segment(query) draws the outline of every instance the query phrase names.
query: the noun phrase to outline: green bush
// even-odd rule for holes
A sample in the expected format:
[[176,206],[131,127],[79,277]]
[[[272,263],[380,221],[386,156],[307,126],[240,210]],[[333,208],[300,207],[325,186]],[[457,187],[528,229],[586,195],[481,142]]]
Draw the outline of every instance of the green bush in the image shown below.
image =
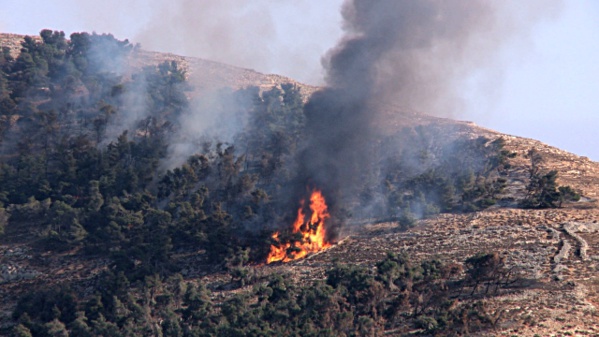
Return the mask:
[[423,329],[427,332],[432,332],[435,330],[439,328],[439,324],[435,318],[428,316],[420,316],[414,323],[416,328]]

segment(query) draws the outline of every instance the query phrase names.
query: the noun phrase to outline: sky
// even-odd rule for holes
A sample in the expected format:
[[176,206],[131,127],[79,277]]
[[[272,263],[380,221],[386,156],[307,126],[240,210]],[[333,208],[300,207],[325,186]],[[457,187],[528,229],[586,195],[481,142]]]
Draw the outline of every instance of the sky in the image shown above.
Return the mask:
[[[68,34],[84,31],[111,34],[120,39],[128,39],[146,49],[205,58],[263,72],[285,75],[306,83],[319,85],[324,82],[321,58],[342,36],[340,8],[343,0],[217,0],[127,0],[53,0],[0,0],[0,31],[20,34],[37,35],[41,29],[61,30]],[[464,102],[461,110],[451,117],[472,121],[479,125],[509,134],[535,139],[599,162],[599,59],[599,0],[563,0],[562,6],[551,15],[536,22],[533,27],[497,49],[494,61],[487,67],[464,79],[464,89],[459,92]]]

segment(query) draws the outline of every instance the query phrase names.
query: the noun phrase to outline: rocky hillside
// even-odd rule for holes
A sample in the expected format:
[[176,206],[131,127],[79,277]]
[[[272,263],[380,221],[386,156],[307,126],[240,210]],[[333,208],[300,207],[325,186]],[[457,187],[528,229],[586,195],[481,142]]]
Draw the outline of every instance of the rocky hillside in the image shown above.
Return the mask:
[[212,90],[226,87],[238,89],[250,86],[257,86],[264,90],[269,89],[282,83],[294,83],[300,87],[303,95],[307,97],[318,88],[297,82],[287,77],[273,74],[263,74],[250,69],[241,68],[199,58],[178,56],[178,55],[139,50],[136,54],[132,55],[131,64],[135,66],[141,66],[154,65],[166,61],[174,61],[182,65],[183,69],[187,72],[188,79],[195,89],[199,91],[206,90]]
[[[492,141],[501,137],[505,142],[505,149],[514,154],[502,198],[507,201],[478,212],[458,214],[445,213],[418,220],[414,226],[407,228],[398,222],[375,219],[346,227],[333,247],[302,260],[281,264],[249,266],[250,272],[257,280],[279,272],[290,275],[296,283],[303,284],[326,277],[326,272],[340,261],[374,270],[377,262],[384,258],[388,252],[405,252],[416,261],[438,259],[449,264],[463,265],[466,259],[480,252],[493,252],[498,254],[512,275],[513,282],[487,294],[482,292],[474,299],[482,302],[486,316],[495,318],[492,329],[480,334],[491,336],[599,336],[599,211],[597,201],[599,197],[599,163],[552,147],[535,140],[502,134],[470,123],[437,118],[403,111],[393,106],[385,107],[389,116],[383,127],[388,134],[405,126],[425,125],[450,138],[461,137],[476,139],[482,136]],[[87,295],[92,295],[99,274],[111,268],[109,259],[80,256],[76,249],[59,252],[46,251],[35,245],[29,226],[35,227],[34,223],[23,222],[19,228],[8,226],[0,242],[0,321],[3,327],[12,326],[11,314],[19,298],[33,289],[66,283],[76,284]],[[242,88],[253,85],[268,89],[290,81],[298,85],[304,99],[317,89],[278,75],[265,75],[254,71],[205,60],[137,50],[130,60],[132,67],[140,67],[173,60],[181,64],[195,90],[192,94],[221,87]],[[530,164],[527,154],[533,148],[542,156],[541,171],[557,170],[559,185],[568,185],[582,194],[579,201],[566,202],[558,208],[542,209],[521,209],[508,201],[522,199],[526,193]],[[212,290],[213,300],[218,303],[245,291],[250,291],[255,284],[235,286],[229,274],[217,269],[209,269],[204,264],[206,251],[175,251],[187,267],[180,272],[187,282],[201,281]],[[1,44],[10,48],[16,56],[22,35],[0,34]],[[398,326],[384,332],[389,336],[412,335],[424,331]]]
[[[6,33],[0,33],[0,40],[2,44],[2,47],[6,47],[10,49],[10,54],[14,57],[18,56],[20,52],[22,42],[24,37],[23,35]],[[39,39],[37,36],[34,38]]]

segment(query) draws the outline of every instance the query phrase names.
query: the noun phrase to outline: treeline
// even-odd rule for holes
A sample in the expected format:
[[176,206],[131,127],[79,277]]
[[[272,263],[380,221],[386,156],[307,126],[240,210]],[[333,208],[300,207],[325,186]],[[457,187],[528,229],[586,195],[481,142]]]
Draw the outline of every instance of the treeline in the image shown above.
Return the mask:
[[286,275],[276,274],[260,276],[240,275],[233,266],[230,270],[231,284],[251,284],[254,288],[236,293],[223,300],[216,300],[211,290],[202,282],[185,282],[179,273],[166,279],[152,274],[132,284],[123,273],[106,273],[98,280],[101,285],[91,297],[81,298],[73,289],[66,287],[41,290],[23,297],[12,314],[17,324],[14,330],[14,336],[163,336],[167,337],[204,336],[381,336],[386,332],[404,333],[417,331],[427,335],[465,335],[487,331],[496,327],[506,318],[506,312],[499,308],[492,308],[482,301],[485,297],[495,295],[517,285],[518,271],[507,267],[498,254],[484,254],[471,257],[463,264],[448,264],[434,259],[415,264],[406,254],[389,253],[386,258],[378,262],[374,270],[354,265],[337,264],[328,271],[324,280],[299,284]]

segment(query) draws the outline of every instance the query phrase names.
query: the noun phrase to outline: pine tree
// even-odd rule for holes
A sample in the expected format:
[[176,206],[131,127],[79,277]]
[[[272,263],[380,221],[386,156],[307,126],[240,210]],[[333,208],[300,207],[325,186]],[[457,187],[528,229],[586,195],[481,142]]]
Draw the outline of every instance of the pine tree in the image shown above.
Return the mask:
[[45,324],[44,327],[46,328],[48,336],[55,337],[69,337],[69,333],[66,328],[65,324],[58,320],[59,319],[54,319],[54,320]]
[[31,332],[27,327],[22,324],[19,324],[15,326],[13,330],[13,336],[16,337],[33,337],[33,336]]
[[76,313],[77,318],[68,326],[72,336],[85,337],[92,337],[91,330],[88,324],[88,320],[84,312],[80,311]]

